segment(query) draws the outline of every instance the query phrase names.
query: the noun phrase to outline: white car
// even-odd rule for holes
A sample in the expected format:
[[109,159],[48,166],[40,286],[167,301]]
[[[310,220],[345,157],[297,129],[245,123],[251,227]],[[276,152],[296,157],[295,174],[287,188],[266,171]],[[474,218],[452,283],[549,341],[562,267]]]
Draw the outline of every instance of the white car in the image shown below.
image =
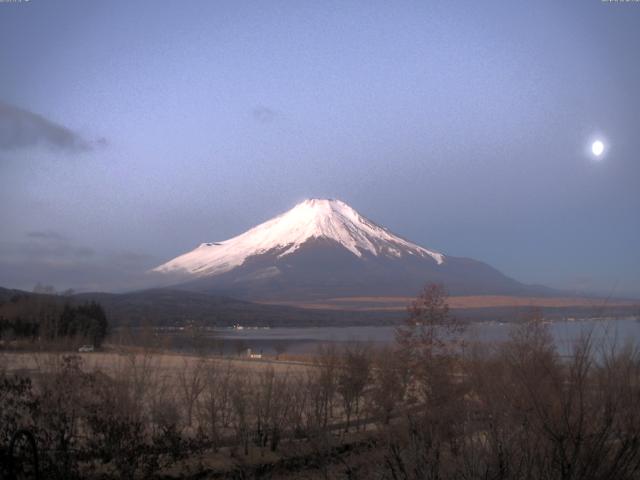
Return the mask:
[[81,353],[94,352],[94,346],[92,345],[82,345],[77,351]]

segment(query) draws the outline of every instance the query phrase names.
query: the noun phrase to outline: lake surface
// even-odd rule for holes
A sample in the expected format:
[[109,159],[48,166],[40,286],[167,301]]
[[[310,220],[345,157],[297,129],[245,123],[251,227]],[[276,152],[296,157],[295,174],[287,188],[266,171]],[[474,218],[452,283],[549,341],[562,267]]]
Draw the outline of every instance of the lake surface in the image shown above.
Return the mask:
[[[277,348],[282,349],[288,353],[310,353],[315,351],[319,345],[330,343],[366,342],[376,345],[391,344],[395,338],[395,326],[348,326],[346,327],[256,328],[232,329],[219,329],[213,331],[211,337],[223,344],[226,351],[238,350],[242,347],[267,354],[274,354]],[[621,319],[558,321],[547,324],[561,354],[565,354],[571,351],[574,344],[584,334],[591,333],[595,340],[603,340],[609,345],[622,346],[629,341],[640,345],[640,321],[634,318]],[[469,326],[463,336],[469,342],[502,342],[508,339],[514,325],[506,323],[476,323]]]

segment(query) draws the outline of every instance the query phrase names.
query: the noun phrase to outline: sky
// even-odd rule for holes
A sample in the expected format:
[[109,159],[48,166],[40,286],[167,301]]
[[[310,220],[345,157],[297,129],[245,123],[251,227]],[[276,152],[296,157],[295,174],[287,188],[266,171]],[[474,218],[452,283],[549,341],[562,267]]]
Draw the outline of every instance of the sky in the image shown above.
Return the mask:
[[[19,0],[0,2],[0,286],[31,289],[38,281],[62,289],[121,291],[142,286],[143,272],[204,242],[230,238],[310,197],[340,198],[369,218],[416,243],[448,254],[482,260],[523,282],[542,284],[580,293],[640,297],[640,55],[640,2],[590,0],[363,2],[325,1],[211,2]],[[595,139],[603,140],[606,152],[597,159],[589,150]]]

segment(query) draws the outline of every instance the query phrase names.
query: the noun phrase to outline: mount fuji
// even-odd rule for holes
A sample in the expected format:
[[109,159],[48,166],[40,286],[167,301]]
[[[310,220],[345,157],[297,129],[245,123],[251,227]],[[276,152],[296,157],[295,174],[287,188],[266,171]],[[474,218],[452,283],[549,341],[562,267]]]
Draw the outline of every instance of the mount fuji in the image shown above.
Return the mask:
[[513,295],[540,294],[543,287],[530,287],[513,280],[485,263],[470,259],[450,256],[418,245],[400,237],[363,216],[344,202],[331,199],[309,199],[298,204],[290,210],[226,241],[206,243],[153,269],[157,273],[166,274],[167,278],[179,278],[179,288],[197,291],[222,293],[241,298],[260,301],[365,296],[415,295],[426,282],[442,283],[452,295]]

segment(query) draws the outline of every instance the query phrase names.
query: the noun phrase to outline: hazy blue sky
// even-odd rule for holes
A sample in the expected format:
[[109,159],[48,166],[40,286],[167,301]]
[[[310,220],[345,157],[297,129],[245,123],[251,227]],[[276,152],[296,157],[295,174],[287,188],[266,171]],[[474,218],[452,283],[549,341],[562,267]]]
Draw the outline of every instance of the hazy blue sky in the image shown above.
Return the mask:
[[[36,280],[64,287],[119,289],[136,285],[139,272],[207,241],[222,241],[310,197],[339,197],[370,218],[417,243],[451,254],[484,260],[521,281],[584,291],[640,296],[640,3],[612,3],[593,0],[365,2],[79,1],[32,0],[0,5],[0,286],[31,288]],[[595,162],[588,147],[597,135],[606,140],[605,159]]]

